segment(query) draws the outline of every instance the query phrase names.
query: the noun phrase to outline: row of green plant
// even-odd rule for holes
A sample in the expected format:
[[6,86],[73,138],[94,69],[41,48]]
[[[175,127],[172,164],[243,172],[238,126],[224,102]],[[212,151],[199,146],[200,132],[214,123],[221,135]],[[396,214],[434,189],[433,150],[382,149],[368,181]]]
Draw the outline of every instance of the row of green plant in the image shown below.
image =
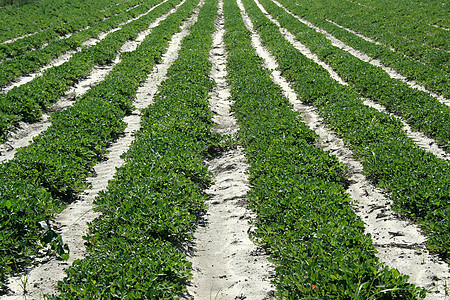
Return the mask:
[[[381,1],[375,2],[370,6],[362,7],[359,4],[350,2],[339,6],[340,12],[345,12],[350,15],[354,13],[363,16],[372,16],[372,20],[377,21],[376,25],[392,34],[421,43],[446,50],[450,50],[450,43],[448,40],[449,35],[442,29],[431,26],[422,19],[418,11],[414,12],[416,18],[412,18],[405,10],[405,6],[411,8],[411,2],[406,5],[400,1],[389,1],[389,3]],[[442,11],[442,7],[438,7],[444,3],[435,1],[434,5],[429,2],[429,7],[434,6],[428,13],[435,14]],[[320,4],[324,2],[319,0]],[[335,9],[334,4],[332,9]],[[347,11],[349,8],[351,12]]]
[[[406,18],[402,18],[401,24],[390,15],[386,15],[373,10],[365,12],[365,8],[353,3],[344,1],[343,2],[323,1],[319,0],[314,2],[310,2],[301,0],[291,0],[299,7],[301,11],[309,15],[314,14],[318,17],[331,20],[342,26],[349,28],[393,48],[397,51],[405,55],[413,58],[427,65],[433,66],[446,72],[450,71],[450,65],[449,40],[448,31],[432,27],[436,32],[428,38],[436,40],[428,45],[421,40],[415,41],[396,34],[396,28],[400,28],[402,24],[409,24],[413,27],[421,27],[416,21]],[[433,48],[432,44],[442,46],[442,50]],[[429,36],[426,33],[422,36]]]
[[157,18],[171,9],[180,1],[178,0],[170,0],[156,8],[148,14],[136,20],[125,25],[119,30],[112,33],[94,46],[86,48],[79,52],[75,53],[69,61],[61,65],[46,70],[43,75],[26,84],[14,88],[6,94],[0,94],[0,110],[4,115],[0,115],[0,137],[4,138],[8,129],[12,127],[17,120],[22,120],[28,122],[37,121],[47,108],[67,91],[72,86],[81,79],[89,75],[95,65],[105,65],[113,61],[121,47],[127,40],[131,40],[136,38],[140,32],[148,28],[149,24]]
[[190,264],[181,250],[186,246],[186,241],[192,238],[197,218],[205,209],[204,201],[207,196],[204,191],[211,183],[211,177],[203,160],[221,139],[220,135],[211,132],[212,124],[208,99],[213,83],[209,76],[212,64],[208,61],[217,8],[217,0],[207,0],[200,12],[197,23],[192,27],[189,35],[184,39],[177,59],[168,71],[167,78],[161,85],[152,105],[143,110],[140,130],[135,135],[135,140],[128,152],[124,155],[125,163],[117,172],[114,180],[110,182],[107,192],[101,194],[95,201],[101,216],[91,223],[86,240],[89,246],[87,257],[74,263],[67,272],[68,276],[57,287],[62,294],[49,299],[78,299],[82,298],[97,299],[175,299],[184,291],[188,280],[191,276]]
[[251,45],[251,34],[245,27],[235,1],[226,1],[224,9],[226,20],[225,27],[227,31],[225,41],[228,54],[229,83],[232,91],[233,109],[240,125],[239,141],[243,144],[250,166],[249,171],[252,188],[247,196],[257,214],[255,239],[268,250],[275,263],[276,269],[275,283],[279,297],[283,299],[415,299],[425,293],[407,282],[407,276],[400,275],[398,271],[383,266],[374,255],[375,250],[369,235],[364,235],[364,224],[354,213],[349,195],[344,191],[347,184],[346,168],[333,156],[315,147],[319,137],[304,124],[282,93],[281,88],[271,80],[269,71],[262,66],[262,59],[258,57]]
[[31,73],[37,71],[45,65],[72,49],[73,51],[82,46],[82,43],[91,38],[97,38],[100,33],[119,27],[121,23],[126,21],[148,11],[152,7],[161,1],[148,1],[129,11],[124,8],[122,13],[107,19],[92,26],[86,30],[80,31],[65,39],[61,39],[57,38],[46,47],[14,57],[10,60],[3,61],[0,65],[0,87],[3,87],[20,77]]
[[[434,139],[446,151],[450,152],[450,107],[440,102],[425,92],[413,89],[400,80],[391,78],[384,70],[361,60],[333,45],[325,36],[297,20],[283,9],[268,0],[261,0],[261,2],[273,16],[301,42],[311,49],[322,60],[328,64],[361,95],[385,106],[391,112],[402,117],[414,129],[422,132]],[[450,86],[446,85],[450,92]]]
[[341,136],[364,166],[364,173],[380,187],[390,192],[389,197],[393,202],[393,208],[403,215],[421,224],[428,237],[427,245],[429,249],[440,254],[446,261],[450,261],[450,189],[450,166],[448,162],[437,158],[433,155],[419,148],[402,130],[402,124],[394,118],[364,105],[359,94],[352,87],[341,85],[331,78],[326,70],[304,56],[289,43],[281,34],[278,27],[265,17],[253,1],[245,0],[249,12],[265,44],[278,61],[280,70],[285,78],[289,80],[302,101],[317,107],[319,113],[328,124]]
[[0,11],[0,43],[7,40],[29,34],[33,34],[59,24],[67,23],[84,15],[85,11],[95,7],[96,10],[105,9],[123,1],[95,1],[91,0],[85,1],[77,0],[73,1],[65,0],[42,0],[19,7],[12,6],[6,9]]
[[24,5],[32,3],[38,1],[36,0],[0,0],[0,10],[3,9],[15,7],[20,7]]
[[19,7],[11,7],[0,11],[0,43],[9,39],[37,32],[59,24],[64,24],[85,15],[86,11],[106,9],[118,3],[124,2],[122,0],[116,1],[105,0],[100,1],[90,0],[85,1],[79,0],[42,0]]
[[[160,60],[169,42],[170,37],[179,30],[181,21],[187,18],[197,3],[193,0],[185,2],[177,11],[161,22],[135,51],[124,54],[122,62],[116,65],[107,78],[77,100],[74,106],[64,111],[54,113],[51,117],[52,125],[35,139],[30,146],[19,149],[13,160],[0,165],[0,279],[5,280],[7,275],[20,270],[43,245],[50,245],[49,252],[55,252],[67,259],[67,251],[60,238],[53,230],[48,221],[80,192],[88,187],[84,179],[93,174],[93,166],[99,161],[105,159],[106,147],[126,128],[122,118],[133,110],[132,105],[137,89]],[[1,289],[6,288],[0,284]]]
[[423,24],[435,25],[446,28],[450,28],[450,21],[448,18],[448,9],[442,9],[446,7],[446,3],[440,0],[436,0],[424,2],[420,0],[401,1],[381,0],[358,0],[359,4],[370,6],[371,8],[394,14],[398,14],[405,18],[410,18]]
[[331,23],[315,12],[307,11],[303,10],[292,1],[288,1],[280,0],[279,2],[292,12],[311,22],[315,25],[325,30],[348,45],[374,58],[379,60],[385,65],[395,70],[400,73],[408,79],[413,80],[434,92],[447,98],[450,98],[450,85],[448,73],[434,66],[425,64],[410,58],[399,52],[394,52],[386,46],[370,42]]
[[22,38],[10,43],[0,44],[0,61],[6,58],[17,58],[32,50],[41,48],[45,44],[47,44],[57,40],[68,34],[76,32],[116,15],[122,13],[133,6],[140,4],[142,0],[135,0],[131,1],[127,1],[118,5],[114,5],[106,10],[101,10],[98,8],[92,8],[84,13],[82,17],[74,19],[69,22],[54,26],[27,37]]

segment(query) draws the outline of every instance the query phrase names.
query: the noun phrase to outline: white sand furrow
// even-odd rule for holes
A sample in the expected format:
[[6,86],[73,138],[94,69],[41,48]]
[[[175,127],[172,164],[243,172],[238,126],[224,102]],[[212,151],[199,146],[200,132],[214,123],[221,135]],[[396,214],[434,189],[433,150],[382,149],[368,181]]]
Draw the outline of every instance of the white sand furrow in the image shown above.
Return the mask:
[[434,27],[437,28],[447,31],[449,31],[450,29],[450,28],[448,28],[440,26],[433,24],[429,24],[429,25]]
[[[137,109],[130,115],[123,119],[127,126],[122,136],[108,147],[107,160],[101,162],[94,167],[96,176],[88,178],[87,182],[93,187],[80,195],[80,199],[69,205],[62,213],[58,215],[52,223],[62,237],[64,242],[69,245],[70,257],[67,262],[44,256],[36,258],[35,265],[29,268],[27,272],[20,277],[11,277],[8,287],[12,292],[7,296],[0,297],[0,299],[39,299],[41,295],[57,293],[55,287],[58,281],[65,277],[64,271],[77,259],[82,259],[86,253],[86,248],[82,237],[87,233],[88,223],[92,221],[97,217],[98,213],[93,212],[93,201],[100,191],[105,191],[110,180],[114,177],[117,168],[124,164],[120,156],[128,150],[134,138],[133,133],[140,129],[140,111],[153,103],[153,99],[158,87],[165,78],[168,68],[177,58],[182,39],[189,33],[189,28],[197,21],[199,7],[189,19],[182,24],[181,31],[172,37],[167,51],[162,58],[162,62],[154,67],[143,86],[138,89],[134,104]],[[23,295],[21,284],[24,278],[27,278],[27,294]],[[185,1],[181,1],[172,11],[177,9]]]
[[[193,279],[188,287],[187,299],[269,299],[274,293],[274,288],[269,281],[274,269],[273,265],[268,262],[267,257],[249,238],[250,227],[248,221],[256,216],[247,208],[246,194],[250,188],[246,172],[248,165],[242,147],[228,150],[207,162],[209,171],[213,172],[215,184],[206,191],[210,196],[207,202],[208,208],[206,215],[202,219],[194,235],[193,252],[189,258],[192,263]],[[211,95],[210,102],[212,111],[216,114],[213,119],[217,126],[214,130],[223,135],[235,135],[239,129],[236,120],[230,113],[230,89],[226,82],[227,73],[226,68],[227,55],[223,39],[224,33],[223,0],[219,4],[218,16],[216,20],[216,30],[213,36],[213,45],[209,55],[213,66],[211,76],[217,84]]]
[[349,46],[326,31],[316,26],[310,22],[294,14],[284,7],[282,4],[275,0],[272,0],[276,5],[283,9],[288,13],[304,24],[320,33],[324,34],[327,39],[331,41],[332,45],[337,47],[349,53],[355,57],[374,66],[381,68],[384,71],[393,79],[398,79],[405,83],[410,87],[414,89],[422,91],[427,93],[436,99],[440,102],[446,105],[450,106],[450,99],[448,99],[431,91],[427,90],[424,86],[420,85],[412,80],[408,80],[407,78],[391,68],[383,65],[380,61],[369,56],[368,55]]
[[[288,82],[277,69],[278,65],[275,58],[263,47],[260,37],[249,27],[255,37],[253,41],[257,53],[264,59],[266,67],[272,70],[272,78],[283,90],[284,95],[288,98],[295,110],[302,113],[302,120],[320,136],[318,147],[324,151],[328,151],[349,168],[349,178],[352,183],[347,190],[354,202],[355,212],[365,223],[366,233],[371,234],[375,247],[380,252],[376,255],[391,268],[396,268],[401,272],[410,276],[410,282],[422,287],[436,291],[428,294],[427,299],[443,299],[446,284],[450,282],[449,266],[435,255],[431,255],[425,248],[424,243],[426,239],[419,227],[407,221],[401,220],[390,208],[391,203],[384,195],[383,191],[375,187],[363,174],[363,165],[353,157],[352,151],[346,147],[343,141],[333,131],[328,129],[322,119],[316,112],[314,107],[302,104]],[[250,26],[251,20],[247,18],[246,24]],[[261,5],[255,0],[258,6],[263,9]]]

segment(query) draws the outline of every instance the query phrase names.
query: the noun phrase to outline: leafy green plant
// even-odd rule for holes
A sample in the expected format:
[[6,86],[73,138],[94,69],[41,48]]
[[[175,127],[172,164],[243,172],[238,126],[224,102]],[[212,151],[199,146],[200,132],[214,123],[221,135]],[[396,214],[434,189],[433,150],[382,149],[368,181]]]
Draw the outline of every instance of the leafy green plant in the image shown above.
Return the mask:
[[[429,249],[435,251],[448,261],[450,256],[448,218],[445,214],[449,208],[449,200],[450,171],[448,163],[421,149],[403,132],[401,123],[387,115],[364,105],[356,89],[340,85],[329,76],[328,72],[305,57],[280,35],[278,27],[268,20],[255,5],[248,1],[244,1],[265,44],[277,59],[283,75],[289,80],[302,101],[318,107],[318,112],[323,118],[344,140],[353,150],[354,155],[362,162],[365,174],[380,187],[390,191],[389,197],[393,200],[393,208],[422,225],[429,238],[427,245]],[[292,28],[296,26],[303,27],[288,14],[269,5],[268,1],[260,0],[269,8],[278,12],[273,14],[285,27]],[[317,43],[323,39],[314,40],[312,35],[308,36]],[[348,68],[352,69],[354,65],[349,63]]]
[[[208,93],[213,85],[209,78],[211,65],[208,59],[218,2],[208,0],[200,10],[197,23],[193,25],[188,36],[184,38],[178,58],[168,71],[167,78],[161,85],[152,105],[143,110],[141,128],[135,135],[136,139],[124,157],[125,165],[119,168],[107,191],[96,197],[97,210],[103,214],[89,226],[89,233],[85,239],[89,246],[89,254],[85,259],[78,261],[67,271],[68,277],[58,285],[61,295],[49,297],[53,299],[104,298],[157,299],[174,299],[183,291],[190,276],[190,264],[180,250],[192,236],[197,216],[204,210],[205,190],[211,183],[211,177],[202,161],[210,147],[218,143],[219,137],[211,132],[212,125],[208,99]],[[181,21],[186,18],[198,1],[188,1],[182,12],[163,21],[157,35],[170,36],[179,29]],[[148,41],[138,53],[129,57],[130,62],[145,61],[146,52],[153,47],[152,41]]]
[[[238,7],[234,1],[225,2],[226,31],[225,40],[228,57],[227,67],[234,103],[233,108],[241,129],[239,136],[250,164],[249,174],[252,187],[247,196],[257,214],[255,240],[270,252],[276,267],[275,281],[278,296],[283,299],[414,299],[423,297],[425,292],[407,283],[407,276],[386,267],[376,259],[370,237],[364,234],[364,224],[353,212],[350,196],[344,191],[347,185],[346,170],[336,158],[315,147],[317,135],[301,122],[286,98],[282,96],[281,90],[272,80],[251,45],[251,34],[244,26]],[[277,29],[259,21],[265,16],[256,14],[252,6],[248,11],[265,41],[279,33]],[[289,61],[293,60],[292,53],[285,48],[282,39],[276,39],[267,44],[269,49],[284,57]],[[316,89],[306,88],[307,92],[314,93]],[[318,90],[320,94],[330,92]],[[249,0],[244,2],[250,8]],[[310,77],[303,77],[307,83]]]

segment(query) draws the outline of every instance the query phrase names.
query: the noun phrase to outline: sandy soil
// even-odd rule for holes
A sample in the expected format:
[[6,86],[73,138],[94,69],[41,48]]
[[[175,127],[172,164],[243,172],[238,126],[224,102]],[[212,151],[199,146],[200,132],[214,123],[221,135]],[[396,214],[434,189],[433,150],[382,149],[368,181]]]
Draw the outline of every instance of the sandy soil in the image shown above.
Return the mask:
[[[263,251],[250,241],[249,234],[252,230],[248,223],[255,215],[246,208],[246,193],[250,188],[246,172],[248,165],[241,147],[229,150],[206,162],[210,171],[214,174],[215,184],[206,191],[210,197],[207,202],[208,208],[207,213],[202,219],[194,235],[193,252],[189,259],[192,263],[193,278],[188,288],[186,299],[271,299],[274,293],[274,287],[269,283],[274,267],[268,261]],[[217,30],[214,34],[213,45],[210,55],[210,59],[213,64],[211,77],[216,81],[217,85],[211,96],[210,103],[215,116],[213,120],[217,126],[215,130],[223,135],[234,135],[239,129],[234,118],[230,112],[229,89],[226,82],[226,54],[223,41],[224,32],[223,1],[220,1],[218,16],[216,23]]]
[[297,16],[285,8],[282,4],[275,0],[273,0],[274,3],[285,10],[288,13],[304,24],[315,30],[320,33],[324,34],[329,41],[331,41],[332,45],[337,47],[351,54],[357,58],[361,60],[369,63],[374,66],[378,67],[385,71],[391,78],[398,79],[405,83],[412,88],[425,92],[435,98],[442,103],[450,106],[450,99],[447,99],[440,95],[428,90],[414,81],[406,79],[407,78],[391,68],[383,65],[380,61],[371,57],[366,54],[355,49],[347,45],[326,31],[316,26],[310,22]]
[[424,245],[426,239],[419,227],[410,222],[401,219],[390,209],[391,203],[384,195],[383,191],[375,187],[362,173],[363,168],[360,162],[355,159],[350,149],[345,146],[343,141],[332,131],[328,129],[313,107],[302,104],[286,80],[280,76],[280,72],[276,70],[278,66],[274,57],[263,47],[259,37],[255,34],[250,25],[251,21],[245,16],[246,22],[249,28],[254,34],[253,44],[258,54],[264,59],[266,67],[272,70],[273,81],[282,87],[284,94],[294,106],[294,110],[302,113],[302,120],[320,136],[318,147],[334,155],[349,168],[349,178],[352,183],[347,190],[354,202],[355,212],[366,223],[366,233],[370,233],[375,246],[378,252],[377,256],[391,268],[396,268],[402,273],[410,276],[410,282],[422,287],[426,288],[430,291],[426,299],[445,299],[445,285],[450,283],[449,266],[437,257],[429,254]]
[[[65,276],[64,270],[70,266],[75,259],[82,259],[86,252],[85,246],[82,237],[87,231],[87,223],[92,221],[98,214],[93,211],[93,201],[100,191],[106,190],[108,181],[112,179],[118,167],[122,166],[123,160],[119,157],[127,151],[134,138],[132,133],[140,129],[140,110],[153,103],[153,97],[157,91],[157,88],[165,78],[168,69],[177,57],[182,38],[188,34],[190,26],[197,20],[198,8],[194,15],[182,25],[182,31],[173,36],[167,51],[163,56],[160,64],[156,65],[144,84],[137,92],[137,98],[134,104],[137,109],[130,116],[124,117],[127,127],[123,135],[108,147],[109,154],[107,160],[97,164],[94,168],[96,176],[86,179],[93,187],[81,195],[79,200],[71,204],[60,214],[56,217],[52,224],[63,237],[63,241],[69,245],[70,253],[70,259],[66,262],[56,258],[37,257],[34,264],[26,273],[19,277],[12,277],[8,286],[11,291],[9,295],[0,297],[0,299],[40,299],[41,295],[55,293],[55,284]],[[157,19],[158,23],[172,13],[176,11],[183,1],[168,13]],[[27,293],[23,296],[23,281],[27,279]]]
[[448,28],[440,26],[433,24],[429,24],[429,25],[434,27],[437,28],[445,30],[445,31],[449,31],[450,29],[450,28]]

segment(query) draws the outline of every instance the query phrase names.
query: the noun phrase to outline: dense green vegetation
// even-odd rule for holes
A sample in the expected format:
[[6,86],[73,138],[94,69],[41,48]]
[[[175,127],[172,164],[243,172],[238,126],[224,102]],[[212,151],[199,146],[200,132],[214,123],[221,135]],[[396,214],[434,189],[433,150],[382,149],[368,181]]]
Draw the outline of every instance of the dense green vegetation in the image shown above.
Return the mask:
[[[192,28],[190,33],[183,41],[178,58],[171,67],[154,100],[154,104],[143,110],[141,128],[136,134],[136,139],[125,156],[125,165],[119,169],[107,192],[101,194],[95,201],[102,216],[91,224],[87,240],[89,244],[89,255],[84,259],[75,263],[68,271],[68,277],[58,286],[62,293],[54,299],[107,298],[148,299],[173,299],[183,291],[190,274],[190,264],[178,249],[192,236],[197,215],[204,209],[205,190],[212,182],[203,160],[209,150],[218,140],[217,134],[211,133],[212,124],[208,96],[213,84],[209,77],[211,65],[208,59],[217,8],[217,1],[207,0],[200,12],[198,21]],[[173,19],[166,22],[179,23],[180,19]]]
[[308,6],[311,11],[303,9],[292,1],[279,0],[279,2],[295,14],[304,18],[338,38],[348,45],[374,58],[379,60],[385,65],[397,71],[410,80],[413,80],[440,95],[450,99],[450,86],[448,72],[430,64],[426,64],[409,57],[402,53],[397,51],[392,51],[388,46],[380,45],[367,41],[360,37],[327,21],[316,10],[312,10],[312,6]]
[[0,3],[0,9],[8,8],[13,7],[18,7],[35,2],[37,1],[35,0],[1,0]]
[[[433,66],[446,72],[450,71],[450,45],[449,32],[443,29],[433,27],[426,24],[421,24],[415,20],[392,12],[388,13],[384,10],[379,10],[376,8],[365,7],[349,1],[344,1],[338,2],[322,0],[309,1],[299,0],[290,0],[304,12],[309,15],[313,14],[323,19],[329,19],[344,27],[349,28],[378,41],[387,46],[393,47],[397,51],[405,55],[413,58],[427,65]],[[442,7],[442,1],[440,4],[435,6],[435,10],[439,10],[443,9],[448,11],[448,7]]]
[[[89,187],[85,180],[94,174],[93,167],[107,157],[107,149],[125,129],[124,117],[132,112],[137,91],[162,57],[172,37],[200,5],[198,19],[182,42],[178,57],[169,70],[151,104],[141,111],[141,127],[114,178],[94,201],[100,216],[90,224],[85,240],[89,250],[85,258],[75,261],[57,287],[61,294],[47,296],[51,299],[172,299],[181,297],[192,274],[185,252],[200,216],[205,210],[206,190],[213,182],[204,161],[232,145],[242,145],[250,166],[248,170],[251,188],[247,196],[251,208],[255,212],[253,240],[267,251],[277,268],[273,280],[280,299],[421,299],[426,291],[408,283],[408,277],[380,262],[370,236],[364,233],[364,223],[354,212],[354,201],[346,191],[349,185],[347,169],[338,159],[318,147],[318,136],[303,123],[251,45],[251,33],[246,29],[236,0],[224,0],[228,78],[234,114],[241,128],[236,138],[224,138],[214,133],[209,98],[213,85],[209,57],[217,12],[217,0],[169,0],[57,0],[42,0],[16,8],[8,7],[0,10],[0,87],[5,87],[17,78],[38,70],[44,65],[72,49],[82,48],[68,62],[45,71],[42,76],[0,95],[0,140],[4,140],[20,121],[31,123],[38,121],[54,102],[97,67],[111,64],[124,43],[134,39],[156,19],[178,5],[177,10],[160,22],[134,51],[122,53],[119,62],[104,79],[75,100],[73,107],[50,114],[51,126],[35,138],[29,146],[18,149],[14,158],[0,165],[0,294],[6,293],[8,276],[22,272],[39,250],[47,249],[46,255],[68,259],[70,251],[49,221]],[[361,163],[366,176],[385,192],[400,216],[416,222],[428,237],[426,247],[450,263],[450,164],[418,147],[405,133],[400,121],[363,104],[363,97],[370,98],[404,119],[415,129],[435,139],[445,151],[450,151],[450,109],[426,93],[417,91],[373,66],[332,45],[323,35],[305,25],[270,0],[258,0],[275,19],[350,84],[344,87],[332,79],[327,71],[304,56],[285,39],[277,26],[264,15],[253,0],[242,1],[264,45],[276,58],[282,75],[288,80],[302,102],[315,107],[325,123],[339,135]],[[356,0],[330,1],[278,0],[286,9],[324,29],[353,47],[375,58],[444,97],[450,97],[448,70],[449,31],[431,25],[449,28],[445,7],[438,9],[436,0],[420,4],[418,0]],[[385,44],[373,43],[331,23],[327,18]],[[94,46],[82,47],[83,42],[120,26]],[[150,13],[125,25],[120,24],[152,9]],[[30,35],[9,43],[2,42],[26,34]]]
[[[49,30],[18,41],[12,44],[0,45],[0,50],[4,50],[3,55],[9,55],[14,52],[14,58],[3,61],[0,65],[0,87],[5,86],[19,77],[38,70],[42,67],[70,50],[75,50],[81,47],[84,42],[91,38],[97,38],[100,33],[116,28],[122,23],[145,12],[160,1],[146,1],[146,2],[126,12],[127,6],[122,6],[123,12],[93,25],[89,28],[75,33],[68,38],[62,39],[59,38],[59,33]],[[44,43],[47,39],[51,39],[48,45],[40,49],[29,52],[23,52],[28,48],[38,44]],[[64,32],[80,27],[72,24],[75,27],[68,25],[63,28],[54,30],[58,31],[62,30]],[[26,46],[21,48],[23,42]],[[94,19],[84,20],[88,22]],[[17,48],[22,50],[17,52]]]
[[[283,75],[292,82],[292,86],[303,102],[316,106],[320,115],[349,145],[364,167],[364,173],[380,187],[388,190],[393,201],[393,208],[410,218],[422,224],[429,238],[427,244],[429,249],[437,252],[449,262],[450,256],[450,222],[449,217],[450,205],[448,201],[450,197],[450,167],[448,163],[421,149],[403,132],[401,123],[395,119],[363,104],[360,95],[352,87],[340,85],[330,77],[327,71],[304,56],[289,43],[281,34],[278,27],[268,20],[251,0],[244,0],[265,45],[277,59]],[[299,22],[290,19],[286,12],[283,16],[274,14],[282,23],[284,15],[295,27]],[[297,38],[301,38],[300,33]]]
[[349,196],[345,192],[345,169],[337,159],[318,149],[314,145],[318,137],[299,119],[286,98],[281,96],[281,89],[270,79],[268,71],[261,66],[261,60],[251,45],[250,33],[245,27],[236,4],[229,0],[225,4],[226,30],[225,40],[228,53],[229,82],[232,89],[232,98],[236,103],[233,108],[241,126],[240,137],[250,164],[250,182],[253,187],[247,196],[257,212],[257,241],[268,248],[275,260],[277,275],[275,280],[280,298],[295,299],[306,298],[337,299],[368,299],[372,297],[383,299],[399,297],[403,299],[413,299],[420,292],[406,282],[406,277],[399,275],[398,271],[382,267],[375,256],[370,237],[364,234],[363,223],[352,210]]
[[42,30],[69,22],[73,20],[78,19],[92,11],[96,11],[106,9],[114,5],[124,1],[105,0],[107,1],[85,0],[45,0],[35,1],[19,0],[21,2],[28,2],[28,4],[20,7],[9,7],[0,11],[0,42],[13,38],[19,37],[28,34],[32,34]]
[[[398,79],[392,79],[386,72],[379,68],[358,59],[347,52],[332,45],[323,34],[319,33],[300,22],[270,1],[262,0],[262,2],[275,18],[304,44],[310,48],[322,60],[328,64],[347,82],[354,87],[358,93],[383,105],[390,111],[402,117],[415,129],[424,133],[438,142],[446,151],[450,151],[450,107],[441,103],[436,99],[424,92],[413,89]],[[446,89],[450,89],[450,85],[447,83]]]
[[[24,37],[9,43],[0,44],[0,60],[7,58],[19,59],[23,55],[34,49],[38,49],[45,44],[50,44],[67,35],[84,29],[85,27],[92,26],[95,24],[124,13],[126,10],[130,9],[134,6],[140,4],[144,0],[134,0],[132,1],[127,1],[119,5],[115,5],[105,10],[89,10],[80,18],[75,19],[63,24],[59,24],[55,26],[26,37]],[[145,5],[137,7],[145,7]]]
[[[29,122],[39,120],[43,112],[68,90],[72,86],[81,79],[89,75],[95,65],[105,65],[113,61],[123,44],[127,41],[136,38],[139,33],[148,28],[151,22],[174,7],[180,0],[170,0],[156,8],[146,15],[123,26],[121,29],[110,34],[94,46],[85,48],[81,51],[74,54],[70,60],[59,66],[51,68],[45,71],[43,75],[26,84],[14,88],[6,94],[0,94],[0,138],[4,138],[7,130],[14,126],[17,121],[21,120]],[[150,1],[148,5],[152,6],[156,2]]]
[[195,3],[188,1],[157,27],[151,33],[136,51],[122,55],[122,62],[115,67],[103,82],[94,87],[77,101],[74,106],[62,112],[52,114],[52,126],[36,138],[30,146],[20,149],[14,159],[0,166],[0,236],[0,270],[2,279],[9,273],[30,260],[30,256],[40,248],[40,243],[52,244],[57,252],[64,254],[63,245],[51,228],[40,225],[50,218],[78,193],[87,188],[84,179],[92,174],[92,166],[104,158],[107,145],[125,129],[122,119],[126,113],[130,113],[132,109],[132,102],[139,84],[145,80],[155,64],[159,61],[173,33],[179,30],[180,21],[187,17],[192,10]]

